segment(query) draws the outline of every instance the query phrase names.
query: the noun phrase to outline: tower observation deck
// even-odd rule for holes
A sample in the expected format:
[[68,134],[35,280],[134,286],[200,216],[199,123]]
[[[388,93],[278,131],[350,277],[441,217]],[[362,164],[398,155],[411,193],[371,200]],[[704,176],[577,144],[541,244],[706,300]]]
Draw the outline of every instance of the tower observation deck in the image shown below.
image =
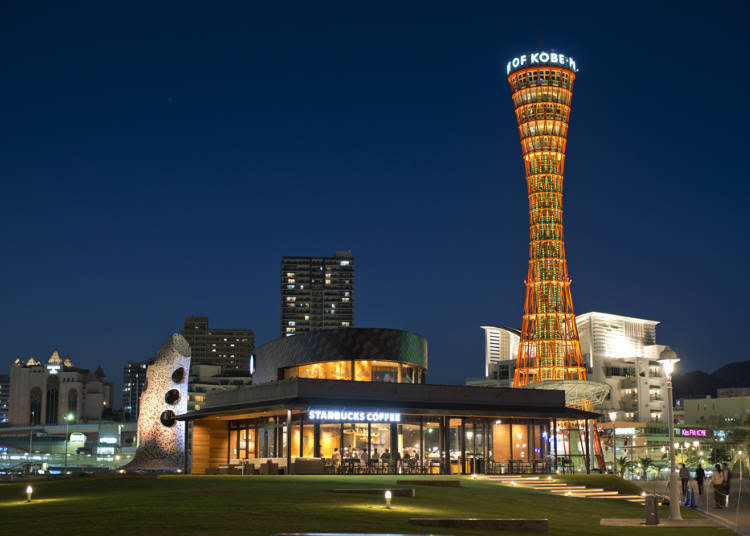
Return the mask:
[[513,386],[520,387],[543,381],[586,380],[587,375],[582,356],[571,294],[563,234],[563,178],[572,93],[576,70],[575,61],[566,55],[548,52],[541,52],[522,55],[507,63],[507,72],[519,129],[527,184],[530,219],[529,260],[521,335]]

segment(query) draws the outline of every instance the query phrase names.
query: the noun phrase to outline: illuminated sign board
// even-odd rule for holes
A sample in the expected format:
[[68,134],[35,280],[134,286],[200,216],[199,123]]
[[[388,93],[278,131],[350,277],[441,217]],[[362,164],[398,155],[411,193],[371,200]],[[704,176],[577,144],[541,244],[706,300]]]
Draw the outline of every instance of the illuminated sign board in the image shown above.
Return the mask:
[[312,421],[328,421],[351,422],[401,422],[401,414],[397,412],[388,412],[378,411],[341,409],[337,410],[323,409],[311,409],[308,409],[308,418]]
[[576,63],[572,58],[560,53],[543,51],[529,54],[524,54],[514,58],[507,63],[506,69],[507,75],[516,69],[538,65],[558,65],[569,69],[577,73]]
[[684,437],[707,437],[707,429],[691,429],[685,428],[680,430],[680,435]]
[[87,438],[85,434],[81,433],[71,433],[69,439],[70,442],[76,442],[85,443]]

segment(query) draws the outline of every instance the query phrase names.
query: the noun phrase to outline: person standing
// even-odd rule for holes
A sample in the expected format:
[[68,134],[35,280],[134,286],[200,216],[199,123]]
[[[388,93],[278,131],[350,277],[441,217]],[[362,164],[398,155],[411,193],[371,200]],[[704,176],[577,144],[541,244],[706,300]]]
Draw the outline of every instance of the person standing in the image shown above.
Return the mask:
[[726,462],[722,463],[722,475],[724,479],[724,488],[726,496],[726,505],[729,505],[730,488],[731,478],[731,473]]
[[705,472],[700,463],[698,466],[696,470],[696,479],[698,487],[699,492],[699,496],[703,494],[703,484],[705,477]]
[[341,462],[341,455],[338,449],[339,448],[334,448],[334,450],[331,457],[333,464],[334,470],[337,474],[338,473],[340,468]]
[[687,488],[690,478],[690,473],[683,462],[679,471],[679,476],[681,480],[682,486],[682,496],[684,497],[686,494]]
[[715,464],[714,470],[711,481],[714,490],[714,494],[715,508],[719,509],[723,508],[723,504],[725,503],[723,490],[724,482],[723,474],[721,465]]

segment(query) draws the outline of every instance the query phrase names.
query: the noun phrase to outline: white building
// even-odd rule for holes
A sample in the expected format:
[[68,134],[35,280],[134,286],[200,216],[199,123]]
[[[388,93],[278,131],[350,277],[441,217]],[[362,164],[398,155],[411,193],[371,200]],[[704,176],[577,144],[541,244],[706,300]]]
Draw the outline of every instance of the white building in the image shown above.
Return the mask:
[[[596,408],[600,412],[618,411],[617,420],[648,422],[662,422],[666,416],[666,385],[661,366],[657,362],[662,351],[668,347],[655,343],[655,326],[660,322],[650,320],[596,312],[590,312],[577,316],[576,321],[584,360],[588,370],[589,379],[606,383],[612,388],[604,406]],[[485,378],[467,380],[468,385],[483,385],[512,386],[520,336],[520,332],[509,328],[481,326],[485,333]]]
[[87,423],[101,421],[104,411],[111,408],[112,400],[112,385],[107,379],[101,367],[94,372],[76,367],[68,356],[63,360],[55,349],[45,365],[31,356],[25,363],[18,357],[10,368],[9,423],[14,426],[65,424],[64,415],[72,414],[76,423]]
[[514,373],[520,338],[520,331],[511,328],[488,326],[481,326],[485,334],[485,377],[468,379],[466,385],[481,386],[491,386],[508,387],[512,386]]

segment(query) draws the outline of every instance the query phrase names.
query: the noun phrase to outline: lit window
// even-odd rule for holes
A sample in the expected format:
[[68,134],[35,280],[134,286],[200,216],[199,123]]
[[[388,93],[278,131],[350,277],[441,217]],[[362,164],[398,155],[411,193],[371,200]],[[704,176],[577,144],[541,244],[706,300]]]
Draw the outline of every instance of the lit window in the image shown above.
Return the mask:
[[305,320],[309,320],[310,318],[310,316],[309,315],[305,315],[304,318]]
[[294,321],[289,321],[288,324],[290,326],[296,326],[296,322]]
[[348,327],[350,326],[350,322],[346,321],[342,321],[341,325],[344,327]]
[[340,261],[340,265],[342,266],[346,266],[350,265],[350,261],[346,260],[342,261]]

